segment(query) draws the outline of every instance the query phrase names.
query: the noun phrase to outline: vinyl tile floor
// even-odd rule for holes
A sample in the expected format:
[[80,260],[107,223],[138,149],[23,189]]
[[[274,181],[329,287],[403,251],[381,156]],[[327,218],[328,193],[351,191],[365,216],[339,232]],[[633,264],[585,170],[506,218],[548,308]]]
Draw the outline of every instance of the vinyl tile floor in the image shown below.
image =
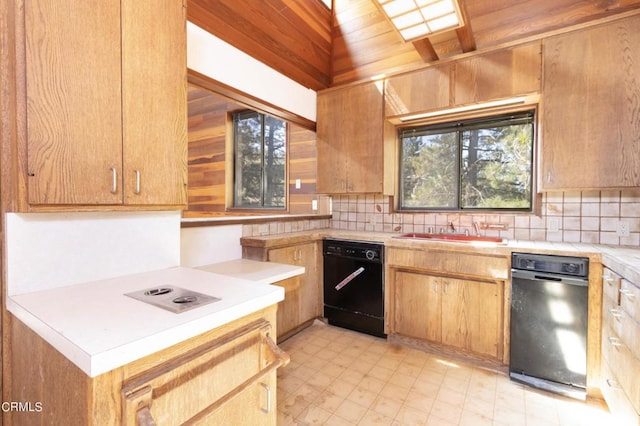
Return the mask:
[[595,402],[584,403],[533,389],[510,381],[506,375],[455,362],[404,346],[389,343],[383,339],[332,326],[316,321],[312,326],[278,345],[290,355],[291,363],[278,370],[278,425],[394,425],[489,425],[548,426],[555,425],[598,426],[615,424],[605,405]]

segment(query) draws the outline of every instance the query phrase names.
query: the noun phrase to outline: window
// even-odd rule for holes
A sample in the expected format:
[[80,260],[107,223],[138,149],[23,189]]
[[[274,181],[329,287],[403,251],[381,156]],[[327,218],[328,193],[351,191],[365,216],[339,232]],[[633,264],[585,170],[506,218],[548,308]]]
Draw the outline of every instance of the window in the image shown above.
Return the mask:
[[405,129],[400,129],[400,189],[399,206],[400,210],[427,209],[465,210],[469,209],[532,211],[532,176],[534,129],[534,111],[528,111],[485,118]]
[[233,115],[235,154],[235,178],[234,207],[238,208],[275,209],[284,209],[286,205],[286,151],[287,127],[284,121],[253,111],[244,111]]

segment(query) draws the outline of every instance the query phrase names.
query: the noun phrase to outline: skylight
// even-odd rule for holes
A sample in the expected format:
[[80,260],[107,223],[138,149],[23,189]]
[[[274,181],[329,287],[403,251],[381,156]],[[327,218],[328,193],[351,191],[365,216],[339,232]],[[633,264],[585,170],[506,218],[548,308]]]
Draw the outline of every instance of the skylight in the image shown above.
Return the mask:
[[405,41],[412,41],[432,35],[441,32],[458,28],[464,25],[461,16],[457,0],[373,0],[378,2],[381,9]]

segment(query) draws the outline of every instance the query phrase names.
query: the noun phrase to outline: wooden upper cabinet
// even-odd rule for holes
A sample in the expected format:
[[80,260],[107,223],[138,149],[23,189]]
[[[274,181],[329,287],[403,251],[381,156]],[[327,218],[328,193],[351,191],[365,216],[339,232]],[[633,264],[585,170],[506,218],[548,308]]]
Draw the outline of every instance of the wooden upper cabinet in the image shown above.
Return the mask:
[[637,30],[640,26],[640,16],[635,16],[603,25],[554,37],[544,40],[544,75],[542,121],[542,161],[539,186],[542,190],[623,188],[640,186],[640,72],[640,39],[637,35]]
[[454,74],[453,96],[455,105],[460,105],[491,101],[520,95],[540,92],[541,84],[541,42],[537,41],[501,50],[456,61],[453,66]]
[[451,107],[450,93],[451,65],[443,66],[434,66],[413,72],[391,77],[385,83],[385,116],[389,117]]
[[58,1],[34,0],[25,3],[26,129],[27,202],[33,205],[116,205],[123,204],[186,205],[186,44],[185,13],[182,0],[151,2],[128,0]]
[[528,94],[539,93],[541,89],[541,42],[538,41],[454,61],[448,64],[433,66],[388,78],[385,85],[385,116],[391,119],[395,117],[439,110],[460,106],[497,100]]
[[374,82],[325,91],[318,93],[317,130],[318,174],[317,193],[389,193],[392,189],[384,174],[385,150],[386,148],[384,125],[382,82]]
[[120,1],[99,1],[87,2],[34,0],[25,3],[26,50],[28,199],[31,204],[114,204],[122,201],[122,193],[112,193],[112,169],[121,174],[122,164],[120,24]]
[[124,162],[124,204],[145,204],[184,205],[187,201],[187,95],[186,70],[186,11],[181,0],[146,1],[134,0],[123,0],[122,5],[123,108]]
[[384,120],[382,82],[372,82],[338,89],[333,89],[318,93],[317,145],[318,157],[318,193],[333,194],[356,193],[374,193],[393,194],[393,168],[388,166],[388,159],[393,157],[392,153],[394,138],[389,136],[388,125]]

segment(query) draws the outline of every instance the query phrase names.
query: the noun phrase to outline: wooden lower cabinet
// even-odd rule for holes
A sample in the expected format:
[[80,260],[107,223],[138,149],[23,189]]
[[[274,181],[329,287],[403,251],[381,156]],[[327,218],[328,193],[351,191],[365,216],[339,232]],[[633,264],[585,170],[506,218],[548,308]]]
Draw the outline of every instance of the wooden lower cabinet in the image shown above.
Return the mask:
[[269,261],[286,264],[304,266],[305,274],[275,283],[285,289],[285,299],[278,304],[277,322],[278,326],[278,340],[285,339],[311,323],[315,318],[322,316],[323,303],[321,285],[322,287],[322,259],[320,246],[321,242],[315,242],[281,245],[267,249],[251,247],[244,247],[244,257],[264,261]]
[[504,282],[479,281],[397,270],[393,270],[393,313],[392,332],[409,337],[447,346],[453,349],[499,360],[503,360],[503,304]]
[[640,369],[640,299],[640,287],[605,266],[603,274],[602,333],[602,363],[601,367],[602,379],[601,390],[612,413],[619,420],[621,424],[640,425],[640,377],[638,373]]
[[88,425],[213,424],[276,425],[276,370],[289,361],[288,355],[281,351],[272,340],[275,305],[191,339],[91,379],[18,320],[12,321],[12,340],[11,399],[18,401],[40,401],[43,409],[40,413],[11,412],[4,419],[7,425],[82,424]]

